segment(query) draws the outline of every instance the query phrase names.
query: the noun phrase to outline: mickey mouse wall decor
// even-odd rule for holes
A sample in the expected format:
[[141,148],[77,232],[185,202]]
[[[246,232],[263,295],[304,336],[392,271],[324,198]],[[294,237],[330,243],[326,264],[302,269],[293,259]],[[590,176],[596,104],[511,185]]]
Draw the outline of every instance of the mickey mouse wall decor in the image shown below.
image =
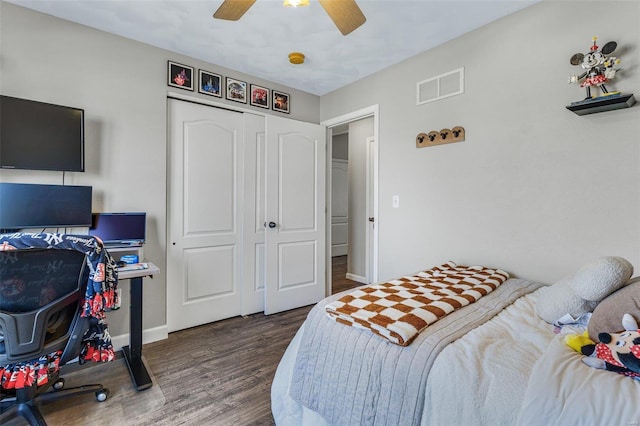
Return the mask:
[[[591,99],[591,87],[596,86],[600,88],[603,96],[610,94],[604,83],[614,78],[617,71],[613,66],[620,63],[620,59],[614,56],[605,56],[613,53],[618,44],[614,41],[607,42],[600,50],[596,43],[597,37],[593,36],[593,44],[590,48],[590,51],[585,54],[579,53],[574,54],[570,59],[570,63],[575,66],[580,65],[585,71],[579,75],[573,74],[569,77],[569,83],[577,83],[581,80],[580,87],[585,87],[587,96],[585,99]],[[615,94],[620,92],[611,92]]]
[[[610,92],[605,85],[614,78],[619,70],[614,67],[620,63],[620,58],[611,55],[617,47],[617,43],[609,40],[601,49],[597,44],[598,37],[593,36],[591,45],[587,53],[576,53],[570,57],[571,66],[582,66],[583,72],[579,74],[570,74],[568,84],[577,84],[586,89],[586,98],[581,101],[574,102],[566,108],[580,115],[615,109],[630,107],[635,101],[632,94],[623,96],[618,90]],[[600,90],[600,96],[592,96],[592,86]]]

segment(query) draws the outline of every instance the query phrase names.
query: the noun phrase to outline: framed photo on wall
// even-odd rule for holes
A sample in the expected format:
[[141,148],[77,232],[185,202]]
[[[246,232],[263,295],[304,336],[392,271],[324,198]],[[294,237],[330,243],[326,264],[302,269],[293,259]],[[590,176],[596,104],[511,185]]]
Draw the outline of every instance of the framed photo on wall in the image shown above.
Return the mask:
[[222,78],[220,75],[213,73],[200,69],[199,72],[199,81],[198,92],[212,96],[218,97],[222,97]]
[[237,80],[226,76],[226,99],[234,101],[243,103],[247,103],[247,83],[243,81]]
[[286,113],[290,113],[290,98],[289,94],[273,90],[272,109],[275,111]]
[[193,74],[194,68],[189,66],[177,63],[172,61],[168,61],[168,85],[174,87],[183,89],[193,91],[194,87],[193,78]]
[[254,106],[265,108],[269,109],[269,104],[270,98],[269,93],[269,89],[259,86],[251,84],[250,87],[250,104]]

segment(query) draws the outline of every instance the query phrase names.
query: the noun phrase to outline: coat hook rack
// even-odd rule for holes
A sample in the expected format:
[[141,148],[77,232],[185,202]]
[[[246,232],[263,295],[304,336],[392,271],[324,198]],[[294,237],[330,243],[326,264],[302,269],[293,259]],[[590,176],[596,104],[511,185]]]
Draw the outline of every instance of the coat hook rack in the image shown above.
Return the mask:
[[416,147],[420,148],[433,146],[464,141],[465,139],[465,129],[459,125],[450,129],[445,128],[439,131],[431,131],[428,133],[419,133],[416,138]]

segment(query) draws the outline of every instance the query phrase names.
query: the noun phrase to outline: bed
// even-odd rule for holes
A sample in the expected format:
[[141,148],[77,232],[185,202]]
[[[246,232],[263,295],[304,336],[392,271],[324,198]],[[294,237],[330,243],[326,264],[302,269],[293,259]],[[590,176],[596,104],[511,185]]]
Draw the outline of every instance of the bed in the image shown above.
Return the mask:
[[593,369],[581,362],[582,355],[567,346],[563,334],[536,314],[536,304],[547,287],[529,280],[509,278],[495,290],[474,303],[456,310],[427,327],[406,347],[394,344],[370,331],[348,326],[331,320],[325,308],[352,290],[325,298],[314,307],[288,347],[277,369],[272,386],[272,411],[277,425],[565,425],[640,424],[640,382],[612,372]]

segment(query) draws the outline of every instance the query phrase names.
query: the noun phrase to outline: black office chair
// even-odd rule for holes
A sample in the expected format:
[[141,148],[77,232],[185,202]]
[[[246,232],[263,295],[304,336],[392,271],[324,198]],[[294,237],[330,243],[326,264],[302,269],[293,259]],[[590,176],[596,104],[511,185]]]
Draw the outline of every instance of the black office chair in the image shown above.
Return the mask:
[[[101,385],[96,384],[62,390],[65,381],[58,374],[58,368],[80,355],[83,337],[94,319],[81,316],[89,272],[85,253],[73,250],[50,249],[0,250],[0,370],[9,364],[14,368],[4,375],[4,385],[0,384],[0,424],[19,415],[33,425],[47,425],[35,401],[51,401],[93,392],[99,402],[108,398],[108,390]],[[36,374],[12,374],[28,365]],[[24,382],[6,385],[13,376]],[[19,386],[25,386],[19,389],[5,389]],[[47,360],[49,354],[55,355]]]

